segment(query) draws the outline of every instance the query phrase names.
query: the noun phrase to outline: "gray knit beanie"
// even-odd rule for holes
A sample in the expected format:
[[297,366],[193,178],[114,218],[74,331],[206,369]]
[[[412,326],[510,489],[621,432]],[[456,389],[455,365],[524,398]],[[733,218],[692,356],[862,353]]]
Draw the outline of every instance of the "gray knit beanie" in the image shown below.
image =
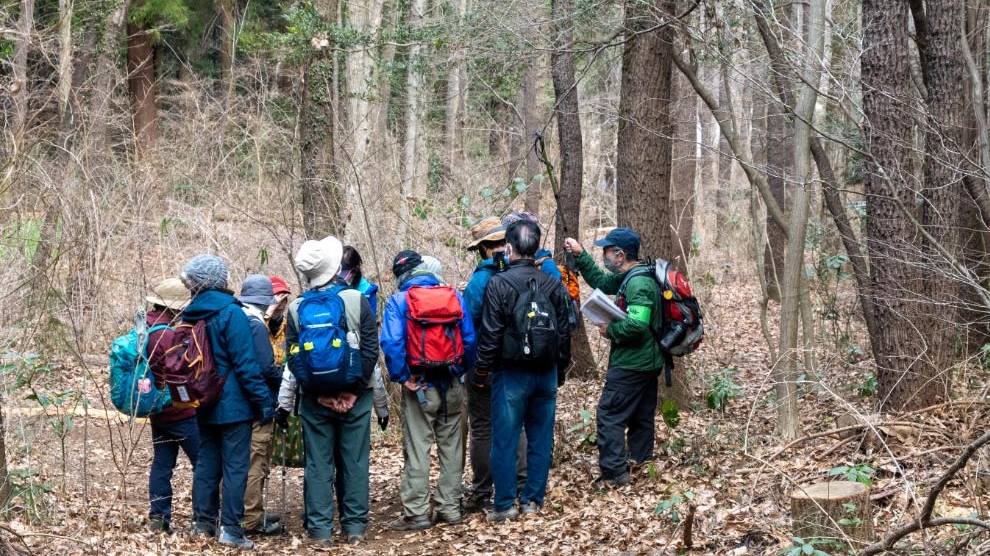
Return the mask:
[[428,255],[422,255],[422,263],[416,268],[426,270],[433,274],[441,281],[443,281],[443,270],[441,261],[435,257]]
[[228,271],[226,263],[216,255],[202,254],[196,256],[187,263],[180,277],[184,283],[193,295],[206,290],[224,289],[227,285]]

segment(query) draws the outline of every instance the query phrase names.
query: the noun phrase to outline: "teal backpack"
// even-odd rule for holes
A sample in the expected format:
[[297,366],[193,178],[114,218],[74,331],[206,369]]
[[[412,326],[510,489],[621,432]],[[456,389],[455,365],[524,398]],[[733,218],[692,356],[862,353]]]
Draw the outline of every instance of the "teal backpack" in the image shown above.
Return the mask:
[[155,386],[155,378],[148,364],[147,350],[148,338],[152,333],[170,328],[164,323],[147,328],[145,310],[141,308],[135,318],[135,327],[125,334],[116,338],[112,343],[109,356],[111,401],[120,412],[133,417],[145,417],[161,412],[163,408],[171,404],[171,399],[167,388],[161,390]]

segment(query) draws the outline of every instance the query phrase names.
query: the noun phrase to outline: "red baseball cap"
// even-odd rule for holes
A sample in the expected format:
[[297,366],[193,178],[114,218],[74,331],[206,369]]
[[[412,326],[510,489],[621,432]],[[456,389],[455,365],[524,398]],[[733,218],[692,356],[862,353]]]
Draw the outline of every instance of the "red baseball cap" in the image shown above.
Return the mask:
[[274,275],[270,275],[269,277],[272,283],[273,291],[273,295],[277,295],[283,293],[291,294],[291,290],[285,281],[285,280],[280,277]]

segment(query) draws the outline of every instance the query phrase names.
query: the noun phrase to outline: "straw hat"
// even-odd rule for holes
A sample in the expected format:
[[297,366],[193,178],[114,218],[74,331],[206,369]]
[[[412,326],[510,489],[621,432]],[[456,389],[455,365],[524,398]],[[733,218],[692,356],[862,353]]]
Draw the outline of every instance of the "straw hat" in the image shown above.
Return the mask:
[[505,229],[502,225],[501,220],[497,217],[488,217],[478,221],[470,227],[473,241],[467,245],[467,250],[475,250],[482,242],[489,241],[499,241],[504,240],[505,234]]

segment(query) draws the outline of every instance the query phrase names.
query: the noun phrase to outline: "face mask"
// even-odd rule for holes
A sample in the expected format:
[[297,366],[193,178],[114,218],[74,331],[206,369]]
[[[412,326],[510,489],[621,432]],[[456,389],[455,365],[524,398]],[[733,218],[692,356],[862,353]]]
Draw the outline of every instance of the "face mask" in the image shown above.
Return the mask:
[[603,258],[603,262],[607,270],[613,273],[619,273],[621,268],[621,263],[616,262],[616,258],[621,251],[615,251],[611,258],[607,257]]

